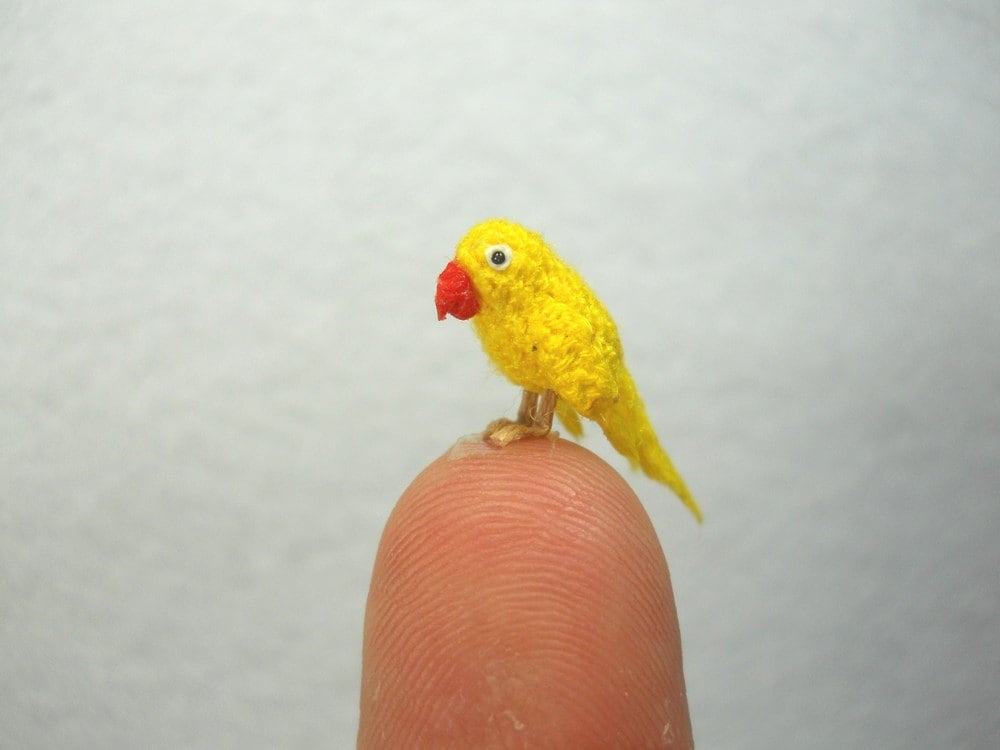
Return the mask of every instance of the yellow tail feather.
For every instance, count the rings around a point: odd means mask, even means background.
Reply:
[[[573,436],[578,438],[583,435],[583,428],[579,416],[573,407],[564,400],[559,398],[556,407],[556,414],[567,431]]]
[[[610,443],[629,460],[633,467],[638,466],[647,476],[668,486],[692,513],[698,521],[702,522],[702,514],[696,502],[659,442],[631,376],[622,368],[619,378],[619,397],[615,402],[598,409],[593,417],[601,426]]]

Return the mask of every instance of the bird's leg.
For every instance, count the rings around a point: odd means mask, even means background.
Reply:
[[[518,412],[517,423],[528,425],[532,424],[533,415],[537,407],[539,395],[526,389],[522,391],[522,397]]]
[[[503,447],[526,437],[542,437],[550,433],[557,397],[554,391],[547,389],[540,395],[524,389],[518,413],[518,421],[513,421],[502,418],[490,423],[484,432],[484,440],[496,447]]]
[[[546,389],[541,395],[536,407],[531,415],[531,424],[533,428],[543,430],[542,435],[547,434],[551,429],[557,401],[557,395],[552,389]]]

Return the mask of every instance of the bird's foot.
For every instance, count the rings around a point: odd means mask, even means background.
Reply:
[[[493,447],[502,448],[521,439],[533,437],[543,437],[549,434],[551,428],[527,425],[508,419],[502,418],[493,421],[488,425],[483,434],[484,440]]]
[[[494,447],[501,448],[519,440],[532,437],[543,437],[550,434],[557,397],[553,391],[547,390],[540,395],[526,390],[523,393],[517,421],[513,421],[505,418],[495,420],[489,424],[483,434],[484,440]]]

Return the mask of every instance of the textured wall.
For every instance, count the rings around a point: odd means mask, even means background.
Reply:
[[[434,320],[433,281],[468,224],[501,213],[538,228],[588,278],[614,313],[654,423],[707,513],[701,528],[662,487],[630,474],[664,541],[678,598],[694,727],[700,747],[996,748],[1000,742],[1000,468],[1000,15],[994,2],[874,2],[382,4],[247,1],[73,3],[12,1],[0,9],[0,747],[350,747],[356,730],[361,625],[369,571],[383,521],[409,479],[456,438],[517,407],[517,391],[490,371],[467,324]],[[594,429],[584,443],[627,472]]]

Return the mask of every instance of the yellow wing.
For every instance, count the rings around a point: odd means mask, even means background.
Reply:
[[[701,522],[702,516],[699,507],[659,441],[631,376],[625,366],[621,346],[614,323],[596,300],[594,304],[571,307],[550,300],[529,328],[538,344],[538,368],[548,374],[548,386],[561,398],[557,405],[557,415],[571,434],[578,435],[582,430],[577,413],[597,421],[614,448],[648,476],[668,486]],[[538,325],[548,335],[539,338]],[[580,312],[589,308],[589,316]]]
[[[621,364],[621,348],[614,325],[601,306],[594,317],[583,313],[578,299],[572,305],[550,299],[527,317],[527,333],[531,346],[532,368],[539,384],[551,389],[577,412],[589,418],[596,405],[617,399],[619,390],[617,379]]]

